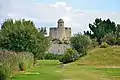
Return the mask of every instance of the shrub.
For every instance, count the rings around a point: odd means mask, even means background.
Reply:
[[[77,34],[73,36],[70,40],[72,47],[76,50],[77,50],[78,53],[82,56],[86,54],[88,49],[88,47],[91,43],[92,42],[89,36],[80,34]]]
[[[97,39],[92,39],[92,43],[91,44],[93,48],[97,47],[99,43],[98,44]]]
[[[103,38],[102,41],[105,42],[110,45],[115,45],[116,43],[116,35],[112,33],[108,33],[110,34],[106,34]]]
[[[102,42],[102,45],[101,43],[100,48],[106,48],[110,46],[105,42]]]
[[[116,44],[119,45],[120,45],[120,38],[117,38]]]
[[[63,63],[67,63],[76,61],[79,57],[79,55],[77,51],[72,49],[68,49],[67,52],[64,53],[63,56],[62,55],[60,59],[58,60]]]
[[[49,60],[59,60],[59,59],[61,56],[62,55],[50,53],[46,53],[44,57],[44,59]]]
[[[5,74],[5,77],[11,78],[9,77],[11,76],[15,73],[21,70],[24,70],[30,68],[33,64],[33,59],[34,61],[33,56],[33,54],[31,53],[24,52],[20,52],[6,51],[0,51],[0,62],[2,65],[2,67],[4,71],[1,71],[0,69],[0,73],[2,76],[3,78]],[[25,64],[20,64],[23,63]]]

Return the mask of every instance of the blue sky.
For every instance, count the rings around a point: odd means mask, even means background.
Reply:
[[[66,24],[64,25],[72,28],[72,33],[82,32],[85,30],[89,30],[88,24],[93,22],[95,19],[96,18],[100,18],[105,19],[110,18],[110,19],[118,24],[120,24],[120,4],[119,6],[120,0],[1,0],[0,3],[0,25],[5,19],[9,18],[18,19],[22,19],[24,18],[28,20],[28,19],[33,21],[38,29],[38,27],[47,27],[48,29],[51,27],[56,27],[57,25],[57,23],[56,23],[59,18],[62,18]]]
[[[61,2],[63,1],[64,3],[64,1],[69,4],[75,8],[77,8],[83,10],[92,10],[107,11],[120,11],[120,0],[36,0],[34,1],[38,2],[53,3],[58,2],[56,1]]]

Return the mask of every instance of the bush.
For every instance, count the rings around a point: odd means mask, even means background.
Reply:
[[[89,36],[80,34],[77,34],[73,36],[70,40],[72,47],[76,50],[77,50],[78,53],[82,56],[86,54],[89,46],[91,43],[92,42]]]
[[[45,53],[44,59],[49,60],[60,60],[58,59],[62,56],[58,54],[48,53],[46,55]]]
[[[33,54],[31,53],[23,52],[19,52],[5,51],[0,51],[0,62],[2,65],[2,67],[4,71],[1,71],[0,69],[0,75],[1,73],[2,77],[9,77],[10,79],[10,75],[11,76],[17,72],[21,70],[25,70],[29,68],[33,65],[34,59],[33,58]],[[22,64],[23,63],[25,64]]]
[[[102,45],[101,43],[100,48],[106,48],[110,46],[105,42],[102,42]]]
[[[67,52],[64,53],[63,56],[62,55],[60,59],[58,60],[63,63],[67,63],[76,61],[79,57],[79,55],[77,51],[72,49],[68,49]]]
[[[104,42],[105,42],[110,45],[115,45],[116,43],[116,35],[112,33],[108,33],[110,34],[105,35],[102,40]]]
[[[91,44],[93,48],[97,47],[99,43],[98,44],[97,39],[92,39],[92,43]]]
[[[119,45],[120,45],[120,38],[117,38],[116,44]]]

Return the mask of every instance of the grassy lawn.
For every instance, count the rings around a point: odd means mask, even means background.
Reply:
[[[21,72],[16,75],[12,77],[12,80],[120,80],[120,47],[118,47],[114,46],[116,47],[102,48],[97,48],[90,51],[88,53],[85,57],[83,57],[79,60],[75,62],[67,64],[64,65],[60,64],[60,62],[56,60],[42,60],[37,62],[36,66],[25,72]]]
[[[120,68],[98,68],[95,70],[99,70],[103,72],[104,74],[105,72],[105,76],[106,75],[112,80],[120,80]]]
[[[14,80],[60,80],[61,79],[61,75],[56,71],[59,71],[60,67],[59,69],[59,61],[51,60],[50,61],[48,60],[44,61],[46,60],[44,60],[36,62],[39,64],[36,64],[36,66],[29,70],[25,72],[22,72],[16,75],[11,79]]]
[[[33,68],[25,72],[21,72],[13,77],[12,76],[12,80],[91,80],[89,79],[94,80],[119,80],[120,78],[119,79],[120,75],[120,69],[118,68],[97,68],[93,66],[82,65],[78,65],[77,62],[72,63],[68,64],[65,64],[64,66],[59,63],[59,61],[53,60],[42,60],[37,62],[39,63]]]

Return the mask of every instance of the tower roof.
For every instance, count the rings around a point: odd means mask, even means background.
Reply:
[[[59,19],[58,22],[59,23],[64,23],[63,19]]]

